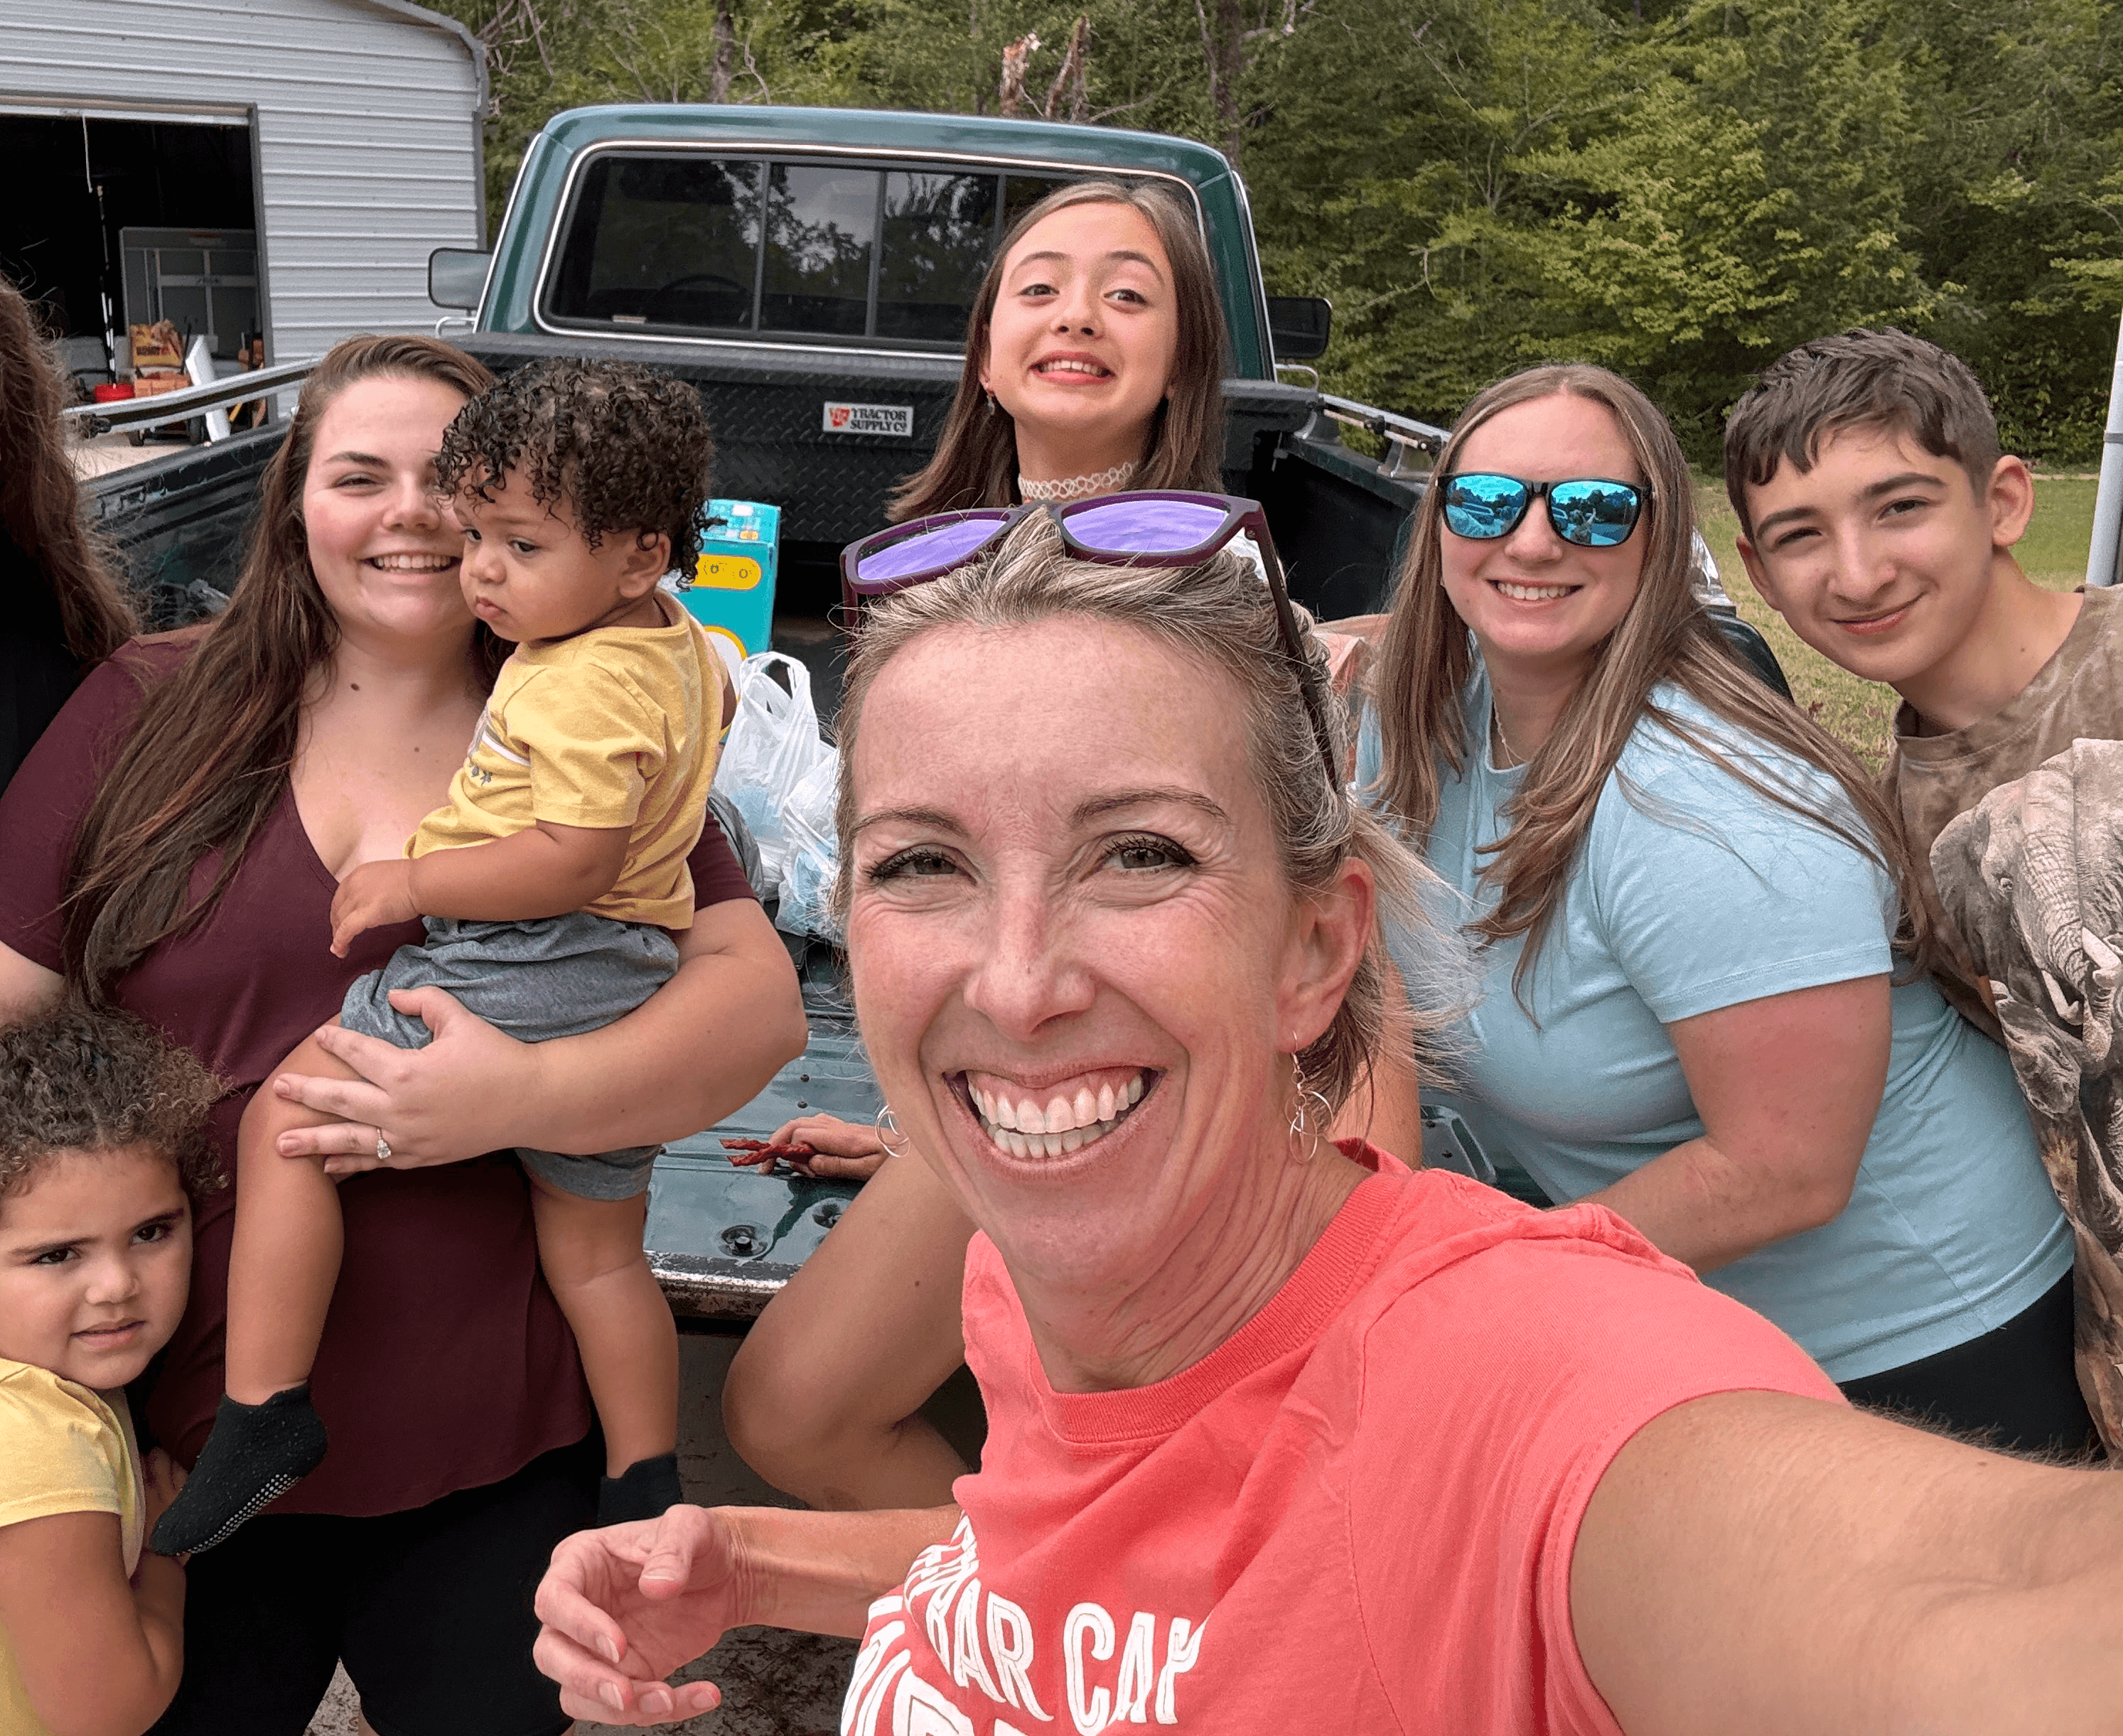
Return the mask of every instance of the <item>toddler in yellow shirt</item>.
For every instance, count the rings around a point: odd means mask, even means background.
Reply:
[[[42,1736],[53,1730],[145,1731],[166,1710],[180,1682],[185,1577],[178,1562],[141,1552],[143,1530],[174,1491],[176,1477],[166,1455],[153,1454],[144,1478],[124,1391],[173,1335],[186,1305],[191,1255],[190,1195],[213,1185],[217,1169],[204,1128],[220,1087],[192,1058],[127,1015],[70,1009],[0,1032],[0,1734]]]
[[[705,634],[658,587],[664,573],[693,564],[712,452],[710,429],[691,386],[634,363],[553,361],[513,374],[465,405],[446,434],[435,469],[466,538],[462,579],[471,609],[516,649],[504,665],[446,805],[425,818],[399,860],[361,864],[342,882],[332,907],[334,952],[367,929],[424,917],[425,938],[348,990],[339,1022],[407,1048],[426,1044],[427,1026],[391,1006],[391,992],[436,985],[514,1038],[537,1042],[600,1028],[638,1007],[677,971],[676,931],[691,926],[694,895],[687,862],[705,820],[728,686]],[[332,1119],[260,1091],[241,1128],[227,1345],[227,1392],[189,1485],[155,1531],[154,1547],[176,1554],[213,1546],[316,1466],[327,1444],[307,1387],[343,1251],[335,1186],[317,1162],[278,1155],[281,1132]],[[655,1516],[681,1499],[676,1463],[677,1362],[675,1325],[642,1251],[645,1196],[658,1146],[579,1156],[524,1149],[541,1266],[576,1338],[607,1444],[600,1523]],[[351,1076],[312,1039],[285,1064],[297,1073]]]

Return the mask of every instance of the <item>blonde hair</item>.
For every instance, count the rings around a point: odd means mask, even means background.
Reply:
[[[1413,903],[1415,882],[1431,877],[1400,842],[1327,774],[1307,714],[1297,669],[1284,650],[1270,596],[1252,565],[1224,552],[1192,569],[1118,566],[1072,560],[1047,516],[1038,513],[1017,526],[987,558],[882,600],[868,611],[849,666],[837,728],[842,749],[837,817],[843,867],[835,904],[845,920],[851,889],[846,868],[855,810],[851,770],[869,690],[892,659],[928,631],[952,625],[1001,631],[1068,615],[1128,627],[1230,678],[1244,695],[1249,761],[1273,829],[1284,877],[1297,896],[1322,891],[1352,858],[1368,864],[1377,887],[1378,915],[1453,950],[1453,938],[1436,934]],[[1459,1010],[1411,1012],[1404,1023],[1390,999],[1391,977],[1375,917],[1373,934],[1333,1022],[1296,1060],[1305,1084],[1338,1111],[1365,1079],[1387,1035],[1412,1026],[1418,1051]],[[1301,608],[1297,611],[1306,657],[1324,691],[1326,656]],[[1343,709],[1327,704],[1338,763],[1346,763]],[[1458,997],[1415,991],[1413,1004],[1427,1009]]]
[[[1914,864],[1896,816],[1851,753],[1739,662],[1692,592],[1692,475],[1669,423],[1641,391],[1608,370],[1576,363],[1531,368],[1490,386],[1466,407],[1432,473],[1448,477],[1469,436],[1502,410],[1546,397],[1575,396],[1601,405],[1615,418],[1650,489],[1638,534],[1646,540],[1638,592],[1505,807],[1509,825],[1480,876],[1500,891],[1495,910],[1469,926],[1488,943],[1525,937],[1513,982],[1520,992],[1566,891],[1572,868],[1603,789],[1640,718],[1648,718],[1750,789],[1871,856],[1892,875],[1902,913],[1898,940],[1924,969],[1936,950]],[[1445,773],[1464,771],[1469,751],[1463,696],[1474,666],[1470,635],[1446,594],[1441,579],[1442,489],[1432,486],[1421,501],[1371,690],[1379,718],[1384,762],[1375,790],[1420,849],[1436,820]],[[1805,793],[1748,769],[1651,696],[1660,683],[1673,684],[1721,719],[1833,778],[1861,821],[1857,828],[1823,811]]]

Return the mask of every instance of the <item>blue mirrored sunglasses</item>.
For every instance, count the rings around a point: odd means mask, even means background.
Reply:
[[[1481,540],[1501,539],[1516,529],[1535,499],[1545,499],[1549,520],[1560,539],[1578,546],[1603,548],[1616,546],[1628,540],[1641,517],[1650,489],[1613,479],[1590,478],[1534,483],[1502,474],[1466,472],[1444,478],[1443,515],[1447,529],[1462,538]]]
[[[1307,657],[1263,507],[1254,500],[1193,491],[1148,490],[1111,494],[1071,503],[1033,503],[1013,508],[977,508],[935,515],[883,530],[846,547],[842,557],[843,597],[851,623],[858,619],[862,598],[882,597],[967,565],[1032,512],[1045,512],[1054,521],[1072,557],[1116,565],[1186,566],[1202,561],[1243,532],[1250,533],[1260,552],[1284,649],[1298,670],[1301,691],[1331,784],[1340,784],[1316,670]]]

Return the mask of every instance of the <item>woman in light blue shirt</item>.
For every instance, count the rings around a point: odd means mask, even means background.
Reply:
[[[1738,664],[1689,591],[1690,474],[1665,419],[1633,386],[1601,369],[1556,366],[1513,376],[1474,400],[1441,458],[1416,525],[1360,748],[1358,778],[1466,902],[1460,916],[1485,947],[1486,994],[1470,1015],[1455,1107],[1558,1200],[1595,1200],[1792,1334],[1854,1397],[1919,1412],[2009,1445],[2084,1447],[2093,1433],[2071,1364],[2071,1244],[2006,1059],[1908,966],[1929,948],[1895,820],[1847,751]]]

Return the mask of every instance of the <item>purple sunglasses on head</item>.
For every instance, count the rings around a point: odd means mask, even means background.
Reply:
[[[1044,512],[1054,521],[1072,558],[1108,564],[1174,567],[1195,564],[1225,546],[1241,532],[1250,533],[1260,552],[1285,651],[1297,669],[1301,691],[1331,785],[1339,782],[1316,670],[1302,649],[1303,643],[1263,510],[1258,502],[1238,497],[1180,490],[1146,490],[1117,494],[1070,503],[1031,503],[1012,508],[974,508],[934,515],[881,531],[846,547],[841,559],[844,599],[851,621],[858,619],[861,599],[883,597],[961,568],[989,548],[1029,514]]]

